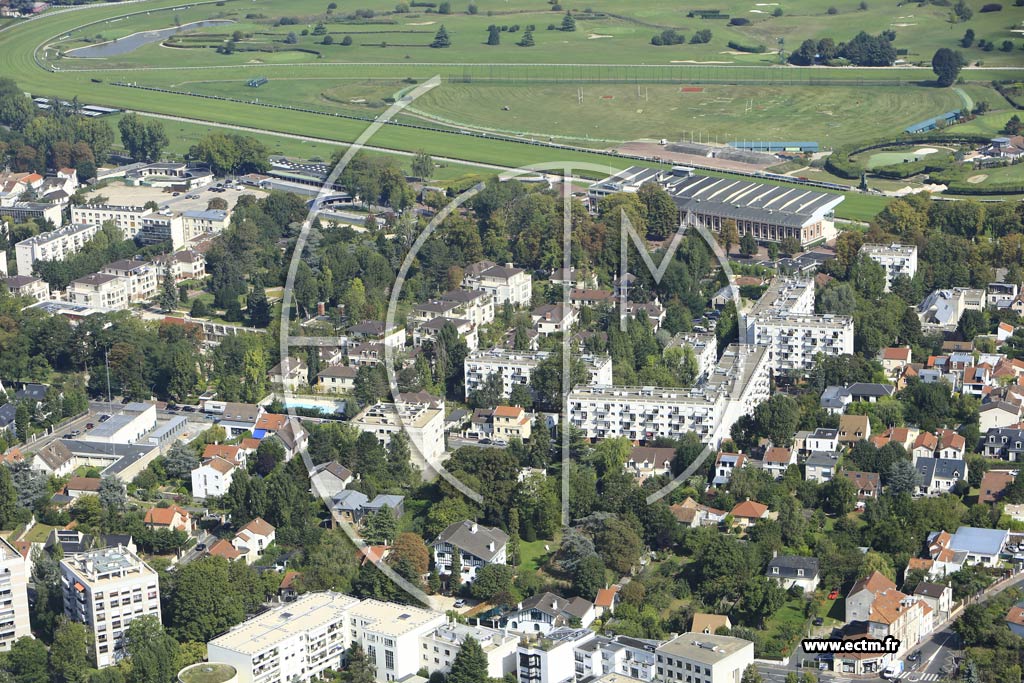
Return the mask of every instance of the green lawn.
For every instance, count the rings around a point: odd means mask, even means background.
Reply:
[[[58,527],[37,523],[25,536],[23,540],[33,543],[44,543],[52,530]]]
[[[520,568],[524,570],[533,571],[539,571],[547,561],[554,550],[558,548],[558,540],[539,540],[531,542],[520,541]],[[545,551],[545,546],[551,547],[552,551]]]

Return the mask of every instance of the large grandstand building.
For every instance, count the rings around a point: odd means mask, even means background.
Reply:
[[[592,185],[588,193],[593,210],[602,197],[621,192],[635,192],[645,183],[654,182],[663,187],[672,197],[679,211],[679,225],[706,227],[714,231],[719,230],[724,220],[735,220],[740,235],[751,234],[760,242],[779,242],[788,237],[795,237],[803,246],[831,239],[836,234],[833,221],[835,208],[845,199],[842,195],[799,187],[790,187],[732,178],[715,177],[698,174],[688,167],[675,167],[670,170],[634,166]]]

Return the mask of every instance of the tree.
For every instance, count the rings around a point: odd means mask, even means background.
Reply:
[[[968,28],[960,42],[961,46],[964,48],[969,48],[973,45],[975,38],[975,33],[973,29]]]
[[[573,589],[581,596],[589,600],[595,599],[598,591],[605,587],[607,570],[604,561],[597,555],[586,556],[576,564],[576,569],[573,575]]]
[[[118,513],[123,512],[127,506],[127,494],[125,486],[116,476],[110,475],[102,477],[99,492],[99,499],[104,509],[111,512]]]
[[[353,643],[346,654],[347,666],[342,676],[343,683],[375,683],[375,670],[374,665],[367,657],[365,653],[359,644]]]
[[[488,564],[479,569],[471,586],[471,593],[476,599],[497,604],[514,604],[518,602],[518,597],[514,593],[515,569],[509,565],[501,564]]]
[[[462,584],[462,555],[459,548],[453,547],[451,569],[449,576],[449,588],[453,594],[458,591]]]
[[[559,30],[566,32],[574,32],[576,29],[576,22],[574,18],[568,10],[562,20],[561,25]]]
[[[169,268],[168,268],[162,281],[160,293],[158,297],[158,304],[162,312],[167,313],[173,311],[177,307],[178,301],[178,293],[174,277]]]
[[[487,658],[482,648],[477,640],[471,636],[465,638],[455,658],[452,663],[451,668],[446,678],[447,683],[481,683],[488,680],[488,667]]]
[[[341,41],[341,45],[346,46],[351,46],[353,42],[353,38],[349,35],[345,35]]]
[[[271,308],[264,288],[261,283],[256,283],[246,299],[246,307],[250,321],[252,327],[265,328],[271,323]]]
[[[392,545],[389,561],[393,559],[396,563],[400,561],[409,563],[418,575],[425,575],[429,569],[430,553],[423,540],[418,534],[411,532],[402,532],[396,537]]]
[[[496,24],[491,24],[488,28],[488,36],[486,44],[490,46],[495,46],[500,45],[500,29]]]
[[[167,683],[174,679],[178,669],[180,645],[175,639],[165,632],[164,628],[157,618],[151,615],[143,615],[131,620],[126,633],[125,648],[131,659],[131,678],[133,683]]]
[[[726,253],[730,251],[732,246],[739,244],[740,238],[736,222],[732,219],[725,219],[721,224],[718,239],[725,249]]]
[[[10,672],[18,683],[50,683],[50,676],[48,665],[48,654],[46,646],[41,640],[28,636],[24,636],[13,643],[4,663],[4,669]]]
[[[948,48],[940,48],[935,53],[932,60],[932,68],[937,77],[937,84],[941,87],[948,87],[955,83],[963,64],[963,57],[957,52]]]
[[[852,511],[856,505],[856,487],[846,476],[835,476],[824,487],[824,497],[827,509],[834,514],[845,515]]]
[[[758,251],[758,245],[756,240],[751,233],[747,232],[741,237],[739,243],[741,254],[748,257],[756,255]]]
[[[678,209],[673,200],[666,190],[658,184],[653,182],[647,182],[638,189],[637,196],[641,203],[646,222],[648,235],[656,239],[664,239],[676,232],[678,224]]]
[[[969,21],[973,15],[973,11],[964,0],[957,0],[957,1],[953,8],[954,15],[962,22]]]
[[[5,125],[16,131],[22,131],[35,116],[36,109],[31,99],[25,95],[25,91],[13,80],[9,78],[0,78],[0,124]]]
[[[446,48],[451,46],[451,40],[444,24],[442,24],[438,30],[433,41],[429,46],[433,48]]]
[[[1019,135],[1024,128],[1019,115],[1014,114],[1007,122],[1002,131],[1008,135]]]
[[[159,159],[163,150],[169,143],[162,122],[156,119],[144,118],[132,112],[124,115],[118,124],[123,145],[131,157],[137,160],[151,162]]]
[[[241,622],[245,616],[245,605],[239,594],[238,588],[232,585],[228,561],[219,557],[206,557],[177,567],[175,579],[168,593],[166,617],[168,628],[180,641],[189,640],[206,642],[218,634]],[[235,481],[243,478],[236,474]]]
[[[418,177],[424,180],[428,180],[433,174],[435,166],[432,157],[427,153],[423,151],[418,151],[413,160],[411,169],[413,175]]]
[[[522,37],[516,44],[517,46],[524,47],[533,47],[535,44],[534,36],[532,31],[525,31]]]
[[[397,534],[397,520],[389,508],[383,507],[365,519],[363,533],[364,538],[378,543],[385,544],[389,543]]]
[[[761,675],[754,664],[750,664],[745,669],[741,679],[741,683],[763,683],[763,679]]]
[[[173,479],[189,479],[191,472],[199,466],[199,458],[196,454],[196,450],[192,447],[180,441],[175,441],[171,446],[164,459],[164,472]]]
[[[90,667],[91,634],[83,624],[71,621],[62,615],[57,621],[57,627],[54,633],[54,640],[50,650],[50,669],[54,683],[80,683]]]
[[[298,40],[298,35],[294,32],[289,32],[283,41],[286,44],[297,44]]]
[[[334,37],[330,35],[325,35],[322,40],[322,44],[325,45],[330,46],[328,45],[333,45],[335,41]]]

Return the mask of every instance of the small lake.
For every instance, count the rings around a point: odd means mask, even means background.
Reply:
[[[206,20],[164,29],[147,31],[132,34],[116,40],[72,49],[64,53],[66,57],[85,58],[106,58],[128,54],[145,45],[162,41],[176,34],[197,29],[233,24],[233,20]]]

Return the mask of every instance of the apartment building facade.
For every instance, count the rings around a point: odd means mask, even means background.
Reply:
[[[882,265],[885,270],[886,282],[885,291],[889,291],[895,278],[901,276],[909,278],[913,278],[917,271],[918,261],[918,248],[914,245],[906,245],[894,243],[890,244],[879,244],[869,243],[862,245],[859,253]]]
[[[73,224],[84,224],[97,227],[109,222],[119,228],[126,239],[134,238],[142,228],[142,219],[154,212],[151,208],[146,208],[141,206],[84,204],[71,206],[71,220]]]
[[[6,540],[0,538],[0,651],[9,651],[14,642],[23,637],[31,637],[27,588],[28,584],[28,568],[25,558]]]
[[[484,387],[490,376],[496,373],[500,374],[502,381],[502,395],[507,398],[516,384],[529,385],[533,372],[540,363],[551,355],[548,351],[517,351],[498,348],[487,350],[480,350],[469,353],[464,361],[465,388],[466,396]],[[579,357],[588,370],[588,385],[611,385],[613,380],[611,357],[605,356],[584,355]]]
[[[688,681],[692,683],[740,683],[744,670],[754,662],[753,642],[734,637],[700,633],[685,633],[661,645],[656,649],[656,666],[655,681]]]
[[[70,302],[94,308],[112,310],[122,310],[128,307],[129,301],[129,288],[126,279],[114,275],[102,273],[94,273],[72,281],[67,288],[67,297]]]
[[[36,261],[45,261],[62,260],[79,251],[99,230],[99,226],[72,222],[70,226],[39,234],[16,243],[15,248],[18,274],[27,276],[32,274],[33,266]]]
[[[61,580],[65,615],[71,620],[85,625],[92,633],[93,655],[98,668],[103,668],[114,664],[126,655],[124,637],[132,620],[141,616],[151,615],[160,621],[160,599],[157,573],[131,551],[120,546],[77,554],[60,561]]]

